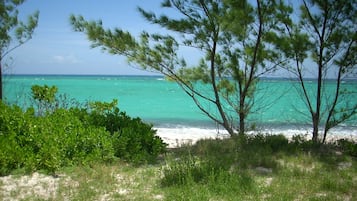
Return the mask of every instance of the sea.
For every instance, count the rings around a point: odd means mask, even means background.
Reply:
[[[185,135],[189,137],[199,132],[208,134],[225,133],[224,129],[208,118],[195,104],[192,100],[180,87],[177,83],[167,80],[162,76],[86,75],[6,75],[3,79],[3,93],[7,103],[20,105],[25,108],[30,106],[31,90],[31,85],[40,85],[57,86],[59,94],[65,94],[69,99],[73,99],[83,104],[89,101],[104,101],[109,102],[117,98],[119,109],[132,117],[138,117],[169,135]],[[255,104],[248,118],[248,124],[256,131],[269,134],[283,133],[287,135],[304,134],[311,135],[311,119],[306,104],[303,100],[301,91],[296,80],[281,78],[262,78],[258,84],[254,100]],[[357,136],[357,116],[330,131],[338,135]],[[357,100],[357,80],[349,80],[342,83],[342,89],[351,93],[342,99],[350,104],[355,104]],[[331,98],[335,87],[333,80],[327,80],[324,84],[327,95],[325,99]],[[306,87],[312,97],[316,89],[316,81],[312,79],[307,82]],[[207,86],[201,89],[206,90]]]

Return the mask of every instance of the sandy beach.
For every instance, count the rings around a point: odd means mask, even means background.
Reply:
[[[153,128],[157,130],[157,135],[161,137],[164,142],[168,144],[168,148],[173,148],[178,147],[184,144],[194,144],[198,141],[202,139],[214,139],[216,138],[221,139],[229,137],[229,134],[224,130],[211,129],[195,128],[182,127],[180,128]],[[282,134],[289,139],[297,135],[304,136],[307,140],[311,139],[312,131],[307,129],[303,129],[275,130],[270,130],[266,130],[256,131],[251,131],[246,134],[251,135],[261,134],[268,135],[277,135]],[[329,142],[335,141],[341,139],[349,139],[357,142],[357,130],[352,131],[348,130],[335,129],[330,132],[327,136],[326,141]]]

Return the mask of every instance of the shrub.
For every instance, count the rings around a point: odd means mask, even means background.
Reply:
[[[0,102],[0,166],[1,164],[0,174],[7,174],[14,169],[20,168],[24,168],[28,171],[34,171],[40,169],[53,173],[59,168],[63,166],[75,164],[83,164],[92,161],[100,161],[107,162],[113,159],[114,153],[110,134],[103,128],[91,126],[85,126],[74,114],[69,111],[62,109],[57,110],[50,114],[43,116],[35,116],[33,108],[23,112],[18,106],[8,106]]]
[[[269,135],[265,137],[265,144],[270,147],[273,153],[281,151],[288,151],[289,147],[289,142],[287,138],[283,135]]]
[[[337,145],[339,149],[340,148],[344,153],[346,153],[351,156],[357,157],[357,143],[351,140],[345,139],[341,139],[337,141]]]
[[[158,155],[165,152],[166,145],[160,137],[156,136],[156,132],[152,127],[152,125],[144,123],[140,118],[130,118],[125,112],[121,112],[116,106],[116,100],[110,103],[103,103],[99,102],[91,103],[90,112],[86,118],[82,111],[77,111],[83,121],[87,121],[88,125],[93,125],[99,127],[105,127],[107,131],[111,133],[113,140],[113,145],[115,153],[115,156],[135,163],[142,162],[152,162],[156,159]]]
[[[0,102],[0,175],[8,174],[11,170],[22,167],[26,158],[28,154],[24,148],[23,148],[19,142],[19,134],[24,133],[24,125],[28,120],[27,115],[31,115],[28,113],[23,113],[21,109],[17,106],[8,106],[1,101]]]
[[[262,150],[269,153],[275,153],[281,151],[285,151],[287,150],[289,146],[289,142],[287,138],[283,135],[267,135],[257,134],[259,135],[249,136],[245,136],[245,140],[241,140],[241,145],[245,148],[247,149]]]
[[[42,86],[38,85],[33,85],[31,88],[31,97],[30,101],[35,109],[36,115],[41,116],[43,116],[47,114],[47,113],[51,113],[58,109],[69,109],[75,107],[80,108],[81,104],[77,101],[75,99],[71,98],[65,94],[57,94],[58,88],[55,86],[50,86],[52,87],[45,85]]]
[[[125,112],[121,112],[117,106],[118,102],[115,98],[112,102],[90,102],[87,104],[87,108],[80,108],[72,99],[70,104],[61,103],[59,98],[64,96],[56,97],[57,88],[55,86],[49,87],[45,85],[40,87],[36,85],[32,87],[33,98],[38,105],[38,114],[49,114],[64,106],[66,108],[71,105],[77,105],[77,107],[73,107],[69,109],[71,113],[75,115],[86,127],[104,127],[111,135],[113,144],[115,151],[115,156],[133,162],[143,162],[147,161],[151,162],[157,158],[157,156],[165,151],[166,146],[160,137],[156,136],[156,131],[152,129],[152,125],[144,123],[140,118],[130,118]],[[40,111],[41,108],[45,108],[44,111]]]
[[[153,129],[152,125],[144,123],[140,118],[131,118],[123,112],[118,111],[116,99],[112,103],[99,102],[91,103],[89,108],[60,108],[69,104],[59,104],[55,96],[57,89],[56,87],[50,87],[46,86],[33,86],[32,90],[33,94],[33,98],[37,103],[36,112],[34,108],[29,108],[25,112],[18,106],[8,106],[0,101],[0,175],[9,174],[13,169],[23,168],[30,172],[41,169],[53,173],[61,167],[71,165],[82,164],[86,164],[93,161],[110,162],[116,156],[129,161],[136,162],[151,162],[155,160],[157,156],[165,151],[166,145]]]

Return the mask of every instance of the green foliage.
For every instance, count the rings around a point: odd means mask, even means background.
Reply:
[[[45,116],[35,116],[32,108],[25,112],[16,106],[10,106],[0,103],[1,116],[0,117],[1,126],[0,131],[0,143],[1,141],[0,153],[1,175],[7,174],[14,169],[23,168],[30,172],[41,169],[48,171],[49,173],[53,173],[61,167],[70,165],[81,164],[85,164],[89,162],[97,161],[110,162],[114,157],[114,151],[112,145],[110,134],[100,127],[89,126],[85,126],[72,112],[62,109],[57,110],[53,113]]]
[[[153,130],[151,125],[144,123],[141,119],[128,117],[125,112],[122,112],[117,108],[118,100],[115,99],[111,102],[89,102],[87,108],[71,107],[69,110],[79,118],[84,125],[88,126],[103,127],[110,133],[115,151],[115,156],[132,162],[137,162],[154,161],[157,157],[157,156],[165,151],[166,144],[163,143],[162,139],[156,136],[156,131]],[[46,86],[32,86],[33,98],[37,100],[38,108],[37,114],[42,115],[46,113],[49,115],[60,108],[60,101],[56,97],[57,88],[54,86],[50,87]]]
[[[334,157],[335,150],[343,150],[345,154],[353,157],[355,153],[356,143],[346,140],[339,140],[336,145],[331,144],[327,145],[314,143],[301,136],[295,136],[290,141],[283,135],[260,135],[248,135],[238,136],[234,138],[226,139],[210,139],[198,141],[193,147],[181,148],[186,151],[177,152],[179,157],[174,160],[169,160],[167,164],[163,169],[164,176],[162,180],[162,185],[167,186],[184,185],[201,184],[209,182],[212,176],[219,180],[221,176],[245,178],[244,181],[247,179],[245,174],[246,170],[253,170],[256,168],[260,168],[264,169],[268,172],[274,173],[275,170],[279,171],[281,167],[281,163],[276,159],[286,156],[297,156],[304,153],[312,156],[325,163],[337,165],[343,158]]]
[[[201,111],[218,124],[222,126],[233,136],[238,129],[241,134],[246,128],[245,122],[255,101],[254,97],[259,75],[272,71],[283,62],[279,54],[279,50],[272,45],[277,42],[276,37],[268,37],[278,28],[281,12],[289,8],[281,2],[271,1],[258,1],[258,5],[245,1],[224,1],[214,0],[200,1],[164,0],[161,5],[165,9],[171,9],[179,14],[177,19],[164,14],[157,14],[138,7],[141,15],[151,23],[156,24],[169,31],[175,33],[174,35],[151,34],[144,31],[137,39],[131,34],[118,28],[110,29],[104,28],[101,21],[87,21],[81,16],[71,16],[70,21],[75,31],[84,32],[94,47],[99,47],[112,54],[125,55],[130,63],[151,71],[157,71],[179,84],[186,93],[190,96]],[[202,57],[197,59],[198,64],[188,67],[185,58],[180,57],[181,48],[187,46],[201,52]],[[229,107],[225,107],[225,103],[229,103]],[[241,121],[231,121],[237,118]],[[178,35],[181,39],[176,39]]]
[[[31,88],[32,93],[33,97],[33,99],[37,100],[41,102],[53,103],[55,100],[55,96],[58,90],[59,89],[55,86],[52,86],[50,87],[46,85],[42,86],[37,85],[33,85]]]
[[[65,94],[57,94],[58,90],[59,89],[55,86],[50,86],[52,87],[45,85],[42,86],[38,85],[33,85],[31,88],[32,98],[30,101],[35,109],[36,115],[40,116],[44,116],[48,113],[52,113],[56,110],[61,108],[62,109],[79,108],[83,107],[83,104],[81,104],[77,101],[75,99],[71,98]],[[99,101],[97,104],[101,104]],[[100,106],[103,107],[105,106]]]
[[[38,20],[39,12],[35,12],[33,15],[29,16],[27,24],[18,20],[18,12],[17,7],[21,5],[25,0],[17,1],[19,0],[8,0],[6,1],[1,1],[0,4],[0,19],[1,24],[0,29],[0,60],[7,54],[10,43],[14,40],[12,35],[14,35],[18,43],[22,44],[31,38],[34,30],[36,28]],[[16,46],[18,45],[13,45]]]
[[[50,87],[46,85],[42,86],[38,85],[34,85],[31,87],[32,97],[36,104],[37,108],[37,114],[41,116],[42,114],[43,116],[45,112],[51,112],[57,108],[55,108],[56,94],[58,90],[59,89],[55,86],[52,86]]]
[[[0,101],[3,97],[2,88],[3,81],[2,83],[2,73],[3,59],[11,52],[32,38],[32,33],[33,35],[34,30],[37,26],[38,21],[39,13],[38,11],[28,17],[27,23],[18,20],[18,16],[19,12],[18,13],[17,7],[24,3],[25,0],[2,0],[0,3]]]
[[[343,147],[349,147],[350,141],[345,145],[321,144],[317,145],[310,140],[306,140],[303,136],[295,136],[290,141],[282,135],[263,135],[248,135],[225,139],[208,139],[199,141],[195,145],[181,148],[175,151],[162,169],[163,176],[160,183],[168,193],[167,199],[172,200],[290,200],[298,199],[315,200],[343,200],[352,196],[356,195],[356,191],[350,188],[356,183],[352,179],[356,173],[355,159],[346,152],[341,154],[335,152]],[[340,143],[346,143],[343,139]],[[303,196],[298,194],[304,192]]]
[[[331,128],[335,127],[356,115],[357,104],[350,100],[354,100],[355,90],[348,91],[349,95],[345,92],[341,84],[346,78],[356,78],[357,63],[355,57],[357,48],[356,38],[357,34],[356,23],[356,15],[357,11],[356,2],[347,0],[335,1],[326,0],[326,1],[313,0],[309,1],[303,0],[300,6],[299,19],[294,21],[291,14],[286,13],[286,19],[284,20],[285,28],[282,28],[278,35],[269,35],[274,37],[278,37],[280,42],[276,44],[277,48],[282,50],[281,55],[285,56],[292,65],[287,65],[288,70],[294,74],[299,81],[299,85],[301,96],[304,101],[312,119],[313,135],[313,139],[316,143],[319,139],[319,128],[323,127],[323,142],[325,142],[327,134]],[[317,81],[317,85],[316,89],[313,93],[309,93],[306,89],[306,85],[312,75]],[[332,75],[334,79],[334,90],[327,90],[324,84]],[[308,58],[313,61],[311,65],[303,65]]]
[[[256,148],[258,147],[262,147],[259,149],[264,149],[265,151],[270,150],[269,152],[274,153],[275,153],[281,150],[286,150],[288,147],[289,146],[289,142],[287,138],[283,135],[265,135],[267,136],[261,135],[257,135],[250,137],[252,136],[247,137],[247,140],[245,146],[249,146],[250,147],[253,145],[258,146],[254,148]],[[255,149],[253,148],[250,149],[254,150]],[[247,148],[249,147],[245,147],[243,148]]]
[[[58,178],[53,178],[46,182],[41,174],[36,174],[31,177],[40,177],[40,183],[33,184],[37,187],[46,189],[50,184],[53,188],[50,194],[44,195],[40,192],[29,194],[23,193],[33,191],[34,186],[22,185],[20,181],[28,180],[31,175],[13,175],[3,179],[1,187],[9,190],[0,192],[0,199],[5,200],[96,200],[100,199],[111,200],[188,200],[192,201],[211,200],[322,200],[330,201],[341,200],[353,200],[357,195],[357,189],[352,187],[356,186],[357,164],[355,157],[350,157],[340,152],[332,152],[325,158],[317,154],[320,150],[310,151],[297,151],[293,154],[286,154],[283,148],[276,153],[267,153],[265,157],[278,162],[278,166],[274,168],[272,172],[263,174],[252,165],[247,168],[241,168],[239,163],[235,163],[236,158],[227,158],[228,161],[233,161],[234,165],[228,170],[218,168],[213,164],[219,164],[213,159],[218,157],[205,158],[207,155],[198,154],[195,145],[193,147],[187,146],[171,150],[167,155],[167,164],[147,165],[137,166],[120,162],[111,164],[95,163],[88,166],[75,166],[62,169]],[[219,151],[218,147],[231,147],[215,155],[240,155],[241,150],[232,148],[240,146],[238,140],[202,140],[198,147],[201,153],[209,153],[214,156],[215,151]],[[254,153],[253,149],[247,154],[247,158]],[[298,142],[289,141],[292,146]],[[215,146],[217,150],[207,150]],[[302,142],[307,142],[301,138]]]
[[[125,112],[121,112],[116,106],[118,100],[114,100],[110,103],[90,103],[91,109],[90,107],[91,112],[86,116],[86,120],[89,125],[93,125],[99,127],[105,127],[106,129],[111,135],[113,139],[113,145],[115,152],[115,156],[133,162],[144,162],[146,161],[151,162],[155,160],[157,156],[165,151],[166,144],[165,144],[160,137],[156,136],[156,132],[151,125],[145,123],[139,118],[130,118]]]
[[[210,191],[214,192],[215,195],[223,196],[227,196],[227,193],[240,192],[240,194],[248,193],[254,190],[254,182],[250,176],[242,172],[238,173],[220,168],[216,161],[204,161],[191,155],[187,155],[175,161],[169,162],[167,166],[163,168],[163,172],[164,176],[161,181],[161,185],[164,187],[173,187],[185,188],[187,187],[194,188],[197,186],[204,186]]]
[[[346,139],[341,139],[337,141],[337,145],[341,150],[347,154],[352,156],[357,157],[357,143],[353,141]]]
[[[145,162],[153,162],[157,156],[165,151],[166,145],[156,134],[151,125],[144,123],[138,118],[132,118],[120,111],[116,106],[116,100],[110,103],[91,103],[93,107],[88,109],[80,108],[73,108],[69,109],[57,108],[40,116],[36,114],[34,109],[30,108],[24,112],[19,106],[8,106],[0,101],[0,175],[5,175],[16,169],[24,169],[29,172],[39,170],[43,170],[53,174],[61,167],[75,165],[85,165],[94,162],[112,162],[115,156],[134,163]],[[49,102],[55,100],[43,95],[48,92],[49,87],[37,88],[32,89],[46,89],[45,92],[41,91],[36,98]],[[57,88],[52,87],[49,93],[52,98]]]
[[[95,102],[90,102],[89,105],[90,109],[95,112],[100,114],[109,113],[115,109],[118,104],[118,100],[116,99],[115,99],[110,102],[111,103],[97,101]]]

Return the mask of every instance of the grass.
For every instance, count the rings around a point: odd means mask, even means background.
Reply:
[[[134,167],[119,161],[117,164],[108,165],[98,164],[91,167],[76,167],[65,171],[65,175],[70,177],[71,179],[72,186],[67,184],[60,186],[59,191],[64,196],[58,200],[67,200],[65,199],[74,200],[141,200],[152,199],[149,197],[154,197],[159,195],[156,187],[157,183],[158,175],[157,167],[151,166]]]
[[[355,156],[342,152],[333,145],[315,145],[307,141],[290,142],[281,136],[257,136],[237,139],[211,140],[203,140],[192,146],[185,146],[170,151],[156,164],[136,166],[119,161],[109,164],[95,164],[84,167],[70,167],[62,169],[58,174],[58,178],[50,177],[52,182],[37,184],[37,186],[25,186],[15,182],[26,176],[20,172],[7,178],[13,178],[15,185],[12,190],[6,189],[9,185],[9,181],[0,177],[0,200],[275,200],[355,200],[357,196],[357,166]],[[52,193],[47,197],[38,192],[23,194],[30,189],[39,189],[42,184],[44,189],[51,187],[55,187]]]

